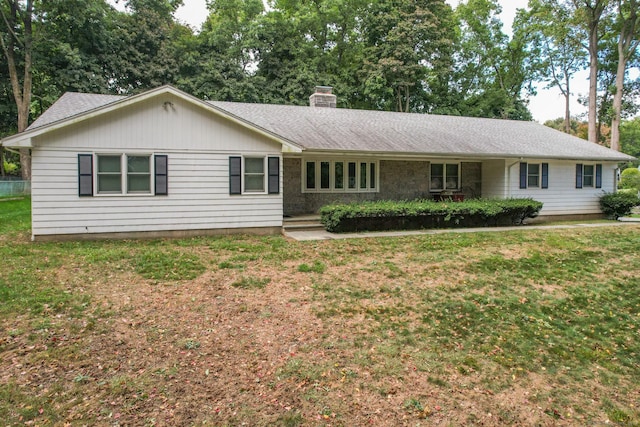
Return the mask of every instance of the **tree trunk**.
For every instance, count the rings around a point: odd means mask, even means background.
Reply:
[[[566,92],[564,93],[565,99],[565,112],[564,129],[566,134],[571,134],[571,128],[570,105],[570,81],[569,74],[565,72],[566,86]]]
[[[592,20],[589,24],[589,50],[590,60],[589,71],[590,69],[589,78],[588,117],[588,140],[591,142],[598,143],[597,126],[597,90],[598,68],[598,25],[599,17]]]
[[[611,127],[611,148],[618,151],[620,150],[620,135],[619,128],[621,120],[622,103],[624,92],[624,80],[627,61],[633,54],[638,45],[638,40],[634,40],[637,30],[638,22],[637,5],[636,0],[629,1],[630,11],[629,17],[625,18],[621,0],[618,0],[619,13],[622,25],[618,43],[618,64],[616,73],[615,90],[612,105],[613,111],[613,115]]]
[[[11,85],[18,112],[17,125],[18,132],[23,132],[28,126],[32,87],[32,30],[33,0],[27,0],[24,12],[20,8],[20,0],[9,0],[11,12],[8,17],[2,14],[9,34],[6,43],[2,36],[0,40],[7,62]],[[31,158],[29,149],[24,148],[19,150],[22,176],[23,180],[29,180],[31,176]],[[24,40],[18,40],[13,30],[18,24],[18,17],[22,18],[22,24],[24,28]],[[22,82],[20,82],[19,72],[15,57],[16,51],[23,54],[23,70]]]

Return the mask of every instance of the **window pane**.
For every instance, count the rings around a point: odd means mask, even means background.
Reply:
[[[431,164],[430,168],[431,172],[430,183],[430,188],[438,190],[439,189],[443,189],[444,175],[444,164]]]
[[[367,187],[367,163],[360,163],[360,188],[362,189],[366,189]]]
[[[342,162],[336,162],[334,166],[334,172],[335,170],[334,178],[335,182],[334,184],[336,189],[343,189],[344,187],[344,163]]]
[[[458,170],[459,164],[446,164],[446,189],[458,189]]]
[[[374,163],[370,163],[370,188],[373,189],[375,188],[376,182],[376,170],[375,168],[376,164]]]
[[[146,173],[150,173],[150,165],[149,156],[127,156],[127,167],[128,172]]]
[[[588,187],[593,187],[594,185],[594,166],[592,165],[584,165],[583,168],[583,186]]]
[[[316,185],[315,184],[315,162],[307,162],[306,165],[306,188],[309,189],[315,189]]]
[[[324,189],[329,189],[330,187],[330,163],[328,162],[321,162],[321,171],[320,169],[321,175],[321,188]]]
[[[150,174],[130,174],[127,178],[127,192],[146,192],[146,193],[150,192]]]
[[[121,156],[109,156],[99,155],[98,158],[98,173],[107,172],[120,173],[121,169]]]
[[[540,165],[538,164],[528,164],[528,178],[527,183],[528,187],[539,187]]]
[[[264,159],[262,158],[245,158],[245,173],[258,173],[263,174],[264,172]]]
[[[99,173],[98,177],[98,192],[101,193],[111,192],[114,193],[121,193],[121,174],[106,174],[100,175]]]
[[[264,192],[264,175],[245,175],[245,191],[250,192]]]
[[[356,188],[356,163],[354,162],[349,162],[348,165],[348,186],[351,190]]]

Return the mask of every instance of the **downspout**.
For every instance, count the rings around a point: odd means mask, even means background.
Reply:
[[[511,194],[512,192],[510,179],[511,181],[511,170],[513,166],[522,162],[523,158],[521,157],[520,159],[508,166],[507,173],[507,198],[511,198]]]

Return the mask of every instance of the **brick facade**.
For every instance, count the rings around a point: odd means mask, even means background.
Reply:
[[[380,160],[379,165],[379,192],[373,193],[328,192],[324,193],[302,193],[302,160],[298,158],[284,158],[283,167],[283,183],[284,215],[291,215],[316,213],[322,206],[336,202],[341,202],[345,203],[374,200],[408,200],[433,197],[429,191],[429,161],[412,161]],[[481,190],[481,162],[463,162],[461,166],[461,185],[466,197],[479,197]]]

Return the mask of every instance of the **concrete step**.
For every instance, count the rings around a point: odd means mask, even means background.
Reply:
[[[286,217],[283,221],[283,229],[286,231],[313,231],[324,230],[324,228],[320,221],[320,217],[316,215],[310,215],[308,216]]]

